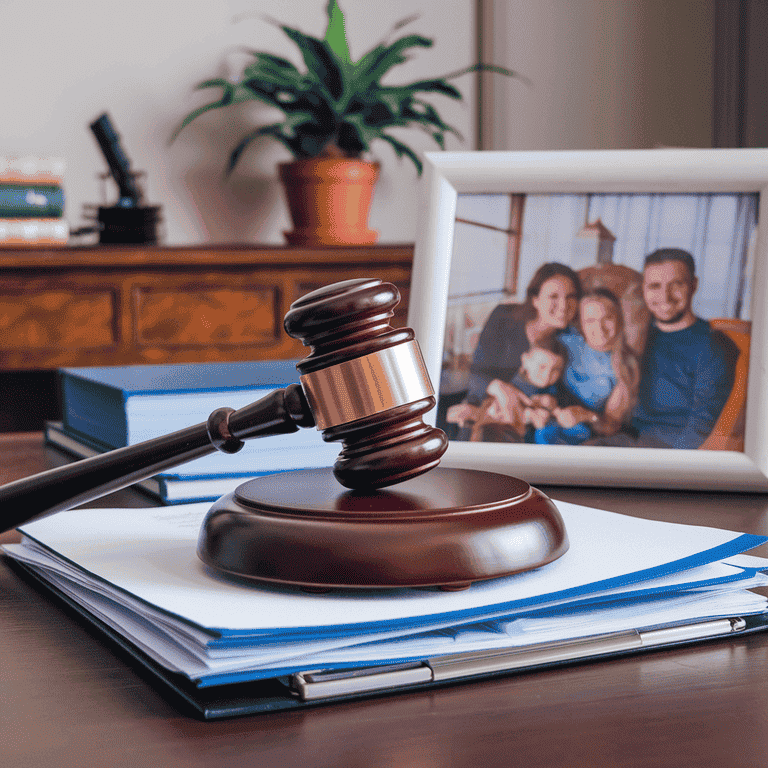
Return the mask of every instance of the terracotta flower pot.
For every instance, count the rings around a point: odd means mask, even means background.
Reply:
[[[374,188],[379,172],[379,164],[352,159],[335,157],[306,159],[280,164],[279,173],[284,186],[294,227],[293,231],[284,233],[289,244],[302,246],[325,245],[363,245],[375,243],[379,233],[368,228],[367,220]]]

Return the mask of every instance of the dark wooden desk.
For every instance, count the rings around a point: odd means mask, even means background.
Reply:
[[[94,636],[0,564],[0,754],[6,766],[118,766],[168,768],[175,766],[258,766],[343,768],[357,766],[409,768],[543,766],[634,766],[638,767],[768,766],[768,636],[758,636],[539,672],[403,695],[206,724],[180,714]],[[755,495],[550,488],[548,492],[556,498],[651,518],[703,524],[761,534],[768,534],[768,495]],[[37,434],[0,436],[0,481],[4,482],[53,465]],[[148,502],[133,492],[122,492],[108,503],[145,506]]]

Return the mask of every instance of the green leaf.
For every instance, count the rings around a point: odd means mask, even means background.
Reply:
[[[422,127],[430,133],[432,125],[439,130],[441,134],[448,132],[452,133],[462,140],[461,134],[454,128],[444,122],[433,105],[421,100],[413,100],[412,104],[405,107],[405,115],[411,119],[422,124]],[[419,107],[420,111],[413,108]]]
[[[266,54],[257,54],[253,63],[249,64],[243,71],[243,80],[261,78],[277,83],[299,87],[305,78],[293,64],[277,57],[273,57]]]
[[[327,7],[328,23],[326,30],[324,41],[340,62],[347,63],[351,62],[348,43],[345,31],[345,25],[344,16],[336,0],[330,0]]]
[[[396,153],[399,158],[406,156],[413,162],[417,169],[418,175],[421,175],[423,170],[423,164],[414,152],[406,145],[394,138],[386,134],[382,133],[380,138],[388,142],[394,148]]]
[[[305,88],[303,78],[290,79],[270,72],[265,72],[255,69],[244,72],[244,79],[241,85],[248,88],[258,90],[265,93],[281,90],[295,93],[299,93]]]
[[[294,64],[289,60],[273,54],[251,50],[247,51],[261,62],[269,63],[276,68],[290,70],[296,72],[298,71]]]
[[[343,91],[343,76],[339,65],[333,53],[324,42],[302,33],[298,30],[283,26],[282,29],[285,33],[299,48],[312,79],[323,85],[334,100],[338,100],[341,96]]]
[[[175,141],[181,131],[195,119],[208,111],[230,105],[236,101],[235,96],[235,87],[226,80],[217,79],[205,81],[197,85],[195,89],[201,89],[211,87],[222,87],[222,96],[218,101],[212,102],[199,108],[194,110],[184,118],[182,122],[175,131],[171,135],[170,142]]]
[[[335,136],[335,145],[348,157],[360,157],[362,154],[370,149],[369,143],[354,124],[346,121],[339,125],[338,129]]]
[[[342,125],[355,135],[355,144],[359,147],[355,153],[358,154],[369,150],[371,142],[382,137],[383,133],[380,127],[366,123],[365,118],[363,114],[345,115]],[[341,149],[345,150],[347,149],[340,140],[339,144]]]
[[[296,128],[301,125],[316,122],[316,113],[308,111],[298,111],[287,115],[283,125],[295,133]]]
[[[281,124],[272,124],[274,125],[263,126],[247,134],[238,144],[230,155],[229,161],[225,172],[228,177],[230,175],[243,153],[250,143],[260,135],[269,135],[275,138],[279,138]]]
[[[404,107],[412,98],[412,94],[396,89],[380,88],[369,92],[370,98],[365,101],[371,105],[374,101],[382,103],[395,115],[400,115]]]
[[[328,144],[330,144],[334,138],[334,133],[327,133],[318,130],[314,133],[303,131],[297,137],[299,144],[299,150],[296,156],[302,158],[316,157],[320,155]]]
[[[275,55],[257,51],[250,49],[243,49],[248,53],[253,56],[257,63],[271,66],[278,70],[289,70],[298,73],[297,69],[293,63],[286,59]]]
[[[437,132],[433,132],[431,135],[434,141],[437,143],[441,150],[445,151],[445,138],[443,133]]]
[[[388,87],[386,90],[395,93],[400,93],[412,95],[419,93],[439,93],[453,99],[458,100],[462,100],[462,94],[458,89],[444,81],[444,79],[431,79],[429,80],[415,81],[411,83],[399,86]]]
[[[404,27],[420,18],[417,13],[412,16],[408,16],[395,23],[391,30],[387,33],[385,37],[365,54],[360,59],[354,66],[359,73],[363,73],[368,71],[373,63],[382,53],[388,49],[389,45],[387,41],[392,33]],[[403,57],[404,62],[407,57]]]
[[[353,87],[356,92],[366,91],[372,84],[376,83],[394,66],[408,60],[404,52],[410,48],[417,47],[430,48],[433,44],[433,40],[416,34],[403,37],[388,46],[384,45],[377,46],[362,57],[355,66]]]
[[[230,154],[226,172],[227,177],[231,174],[241,157],[252,141],[260,136],[269,136],[283,144],[294,157],[313,157],[319,154],[331,138],[329,134],[317,131],[313,134],[307,130],[307,123],[303,126],[306,130],[289,133],[285,132],[285,123],[280,122],[262,126],[252,131],[245,136]]]
[[[444,148],[446,133],[452,133],[463,140],[460,133],[453,127],[444,122],[433,105],[425,101],[409,97],[402,100],[396,99],[390,103],[397,107],[395,119],[380,122],[377,127],[383,130],[393,125],[399,125],[405,127],[419,128],[428,134],[440,147]],[[368,115],[368,109],[375,114],[375,105],[368,108],[362,113]]]
[[[359,109],[354,113],[361,115],[368,126],[385,127],[398,125],[404,123],[400,118],[398,110],[393,110],[383,101],[376,99],[362,102]]]
[[[324,134],[332,135],[338,122],[338,114],[329,95],[325,92],[306,90],[294,91],[290,89],[276,89],[270,84],[266,85],[260,81],[249,81],[243,84],[252,91],[253,98],[257,98],[283,111],[285,115],[285,123],[290,129],[300,122],[304,124],[315,123]]]

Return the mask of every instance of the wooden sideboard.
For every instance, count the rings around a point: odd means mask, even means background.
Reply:
[[[396,316],[398,324],[405,321],[413,248],[409,245],[382,245],[369,247],[308,249],[276,246],[201,246],[197,247],[103,246],[75,248],[0,250],[0,370],[43,370],[66,366],[170,363],[303,357],[302,344],[286,336],[281,323],[290,304],[305,293],[332,282],[359,277],[378,277],[395,283],[404,295]]]
[[[18,380],[21,372],[43,372],[31,386],[51,394],[53,371],[59,367],[302,358],[307,350],[283,331],[283,317],[293,300],[325,284],[358,277],[378,277],[396,284],[403,297],[393,321],[396,326],[406,323],[413,245],[384,245],[342,248],[298,248],[282,246],[98,246],[82,247],[0,249],[0,371],[4,376],[0,421],[17,398],[11,393],[29,391],[30,384]],[[23,423],[27,429],[39,427],[39,419]]]

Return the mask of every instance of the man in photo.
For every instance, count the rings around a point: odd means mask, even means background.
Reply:
[[[662,248],[645,257],[643,280],[643,298],[653,318],[642,363],[638,402],[631,425],[637,436],[637,445],[672,448],[697,449],[712,431],[733,386],[736,353],[726,336],[712,331],[708,322],[695,316],[691,307],[694,294],[698,286],[693,256],[684,249]]]

